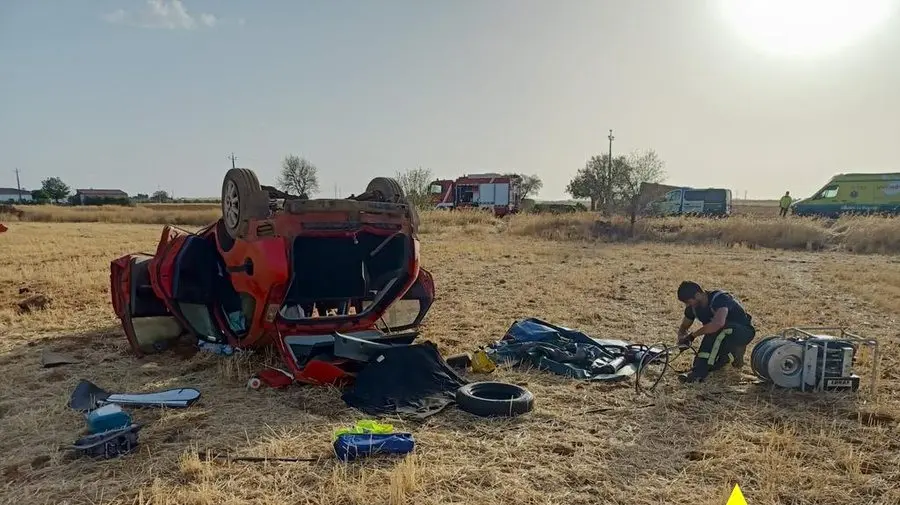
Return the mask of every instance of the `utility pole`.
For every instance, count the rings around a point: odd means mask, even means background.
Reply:
[[[22,193],[19,176],[19,170],[17,167],[15,170],[17,182],[17,186],[18,194],[17,192],[18,198],[18,200],[21,205],[22,202],[22,197],[21,193]]]
[[[611,212],[612,204],[612,196],[613,184],[612,179],[613,175],[612,166],[613,161],[612,158],[612,143],[615,138],[613,135],[613,130],[610,128],[608,137],[609,143],[608,165],[607,182],[607,212]]]
[[[233,169],[236,168],[235,162],[236,158],[233,152],[232,152],[230,156],[228,157],[232,162],[232,167]]]

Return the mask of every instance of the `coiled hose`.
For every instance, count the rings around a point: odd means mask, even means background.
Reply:
[[[640,394],[646,392],[653,391],[661,381],[673,362],[677,360],[685,351],[690,350],[696,357],[697,351],[693,346],[682,346],[672,347],[665,343],[661,342],[651,346],[647,346],[639,344],[631,347],[640,354],[637,364],[637,369],[635,373],[635,393]],[[655,364],[662,364],[663,368],[659,375],[649,388],[642,387],[641,380],[644,369],[648,366]],[[678,349],[678,353],[673,356],[674,349]]]

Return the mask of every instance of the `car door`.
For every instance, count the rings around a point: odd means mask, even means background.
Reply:
[[[376,327],[388,334],[393,334],[406,332],[418,327],[429,310],[434,300],[435,287],[432,274],[427,270],[420,267],[416,280],[401,298],[394,302],[377,323]]]
[[[149,265],[149,273],[153,291],[185,328],[198,338],[213,342],[225,343],[232,333],[227,325],[224,305],[235,306],[239,310],[241,302],[227,295],[236,294],[230,284],[221,259],[213,241],[173,226],[166,226],[163,230],[155,255]]]
[[[704,204],[705,192],[698,190],[688,190],[683,192],[682,214],[700,214],[704,212]]]
[[[132,253],[111,261],[110,288],[111,300],[115,314],[120,320],[127,340],[133,352],[139,356],[160,352],[170,347],[185,331],[181,323],[169,310],[164,301],[157,296],[151,285],[149,267],[153,255],[144,253]]]

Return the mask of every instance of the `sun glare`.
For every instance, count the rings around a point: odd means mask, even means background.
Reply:
[[[790,56],[805,56],[834,51],[853,44],[873,31],[877,25],[889,18],[898,4],[898,0],[719,0],[722,13],[741,38],[745,39],[747,43],[767,52]]]

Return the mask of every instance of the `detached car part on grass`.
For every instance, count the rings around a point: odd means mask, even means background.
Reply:
[[[189,407],[200,399],[201,394],[199,390],[192,388],[177,388],[151,393],[113,393],[105,390],[86,380],[81,380],[71,394],[68,407],[83,412],[88,412],[105,405],[113,404],[122,406],[141,407],[179,408]]]
[[[417,213],[394,178],[374,178],[362,194],[345,199],[315,199],[292,197],[270,187],[261,186],[252,170],[239,168],[228,170],[222,184],[222,218],[194,233],[172,226],[164,227],[155,253],[131,253],[111,262],[111,302],[134,352],[140,355],[159,352],[171,346],[185,333],[206,341],[227,344],[241,350],[275,345],[295,380],[312,383],[338,383],[352,379],[365,357],[380,345],[409,344],[418,336],[417,329],[435,299],[432,275],[420,266]]]

